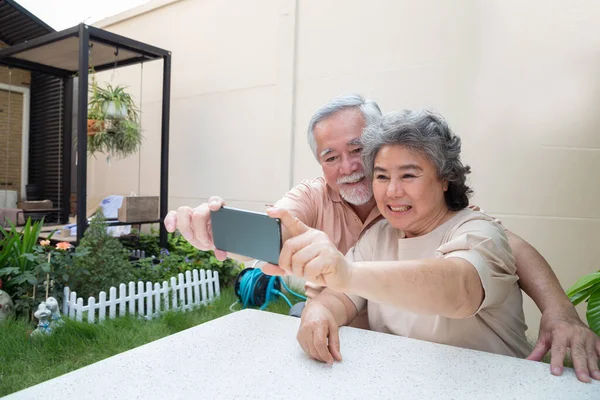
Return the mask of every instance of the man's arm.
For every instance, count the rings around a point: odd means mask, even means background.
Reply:
[[[519,284],[522,289],[536,304],[542,313],[548,310],[561,310],[565,312],[577,314],[574,307],[567,297],[551,267],[545,259],[536,249],[523,239],[509,230],[505,230],[514,256],[516,261],[517,274],[519,277]]]
[[[600,355],[600,338],[582,322],[574,307],[566,295],[550,266],[543,256],[532,246],[516,234],[506,230],[510,245],[515,258],[520,287],[536,304],[542,313],[539,336],[535,347],[528,360],[540,361],[549,350],[551,350],[551,372],[556,375],[561,375],[563,371],[563,363],[568,347],[571,351],[571,356],[578,379],[584,382],[589,382],[591,377],[600,381],[600,372],[598,366],[598,359]]]

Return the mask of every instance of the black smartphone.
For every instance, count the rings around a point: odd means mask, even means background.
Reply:
[[[279,219],[270,218],[266,213],[262,213],[229,207],[223,207],[217,211],[211,211],[210,215],[212,228],[213,240],[216,248],[225,251],[267,262],[277,265],[282,245],[281,224]]]

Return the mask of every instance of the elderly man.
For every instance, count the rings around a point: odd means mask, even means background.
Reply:
[[[361,138],[364,128],[380,118],[381,112],[377,104],[358,95],[349,95],[333,99],[315,113],[308,126],[308,142],[323,171],[323,177],[303,182],[288,192],[276,203],[277,207],[289,210],[291,214],[309,227],[325,232],[343,254],[355,245],[362,233],[381,218],[372,194],[371,183],[365,177],[361,157]],[[542,313],[542,317],[538,342],[528,359],[539,361],[551,349],[551,373],[561,376],[566,349],[570,348],[574,366],[578,377],[582,381],[590,381],[590,374],[599,381],[598,358],[600,354],[600,339],[580,319],[573,306],[566,296],[548,263],[532,246],[518,236],[507,230],[510,245],[515,258],[520,287],[532,298]],[[172,232],[178,229],[191,244],[202,250],[214,250],[217,258],[224,259],[227,253],[215,248],[210,230],[210,210],[218,210],[224,203],[219,197],[211,197],[208,202],[195,208],[181,207],[176,211],[170,211],[164,222],[168,231]],[[311,323],[337,329],[336,321],[311,319]],[[307,286],[307,297],[313,297],[320,292],[318,287]],[[302,323],[307,323],[308,316],[305,309]],[[284,230],[284,242],[291,235]]]

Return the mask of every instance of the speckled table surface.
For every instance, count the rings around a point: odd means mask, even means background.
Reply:
[[[295,338],[300,319],[254,310],[243,310],[134,349],[10,395],[5,399],[113,399],[254,398],[295,399],[329,398],[448,399],[600,399],[600,382],[585,384],[578,381],[570,368],[560,377],[552,376],[546,364],[345,327],[340,330],[341,349],[344,360],[331,366],[309,359],[302,351]]]

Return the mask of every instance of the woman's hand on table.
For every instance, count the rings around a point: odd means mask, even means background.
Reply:
[[[317,301],[309,301],[303,312],[300,326],[298,331],[297,338],[298,342],[306,354],[314,359],[325,362],[331,365],[334,361],[342,361],[342,357],[340,351],[339,328],[332,313],[323,305]]]

